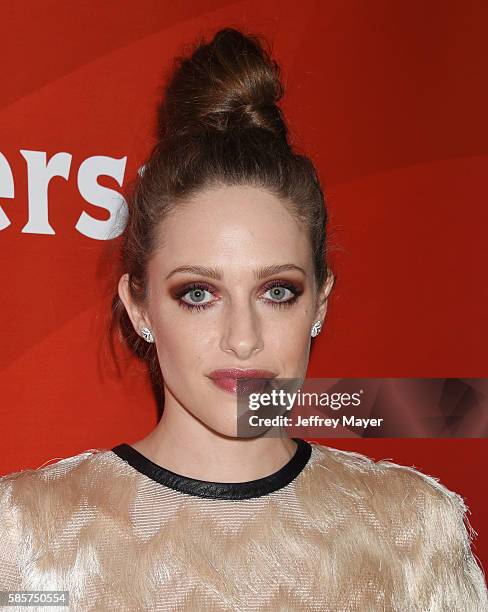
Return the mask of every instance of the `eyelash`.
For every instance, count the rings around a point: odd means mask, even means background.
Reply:
[[[197,282],[186,285],[177,291],[175,296],[180,306],[192,312],[203,310],[212,306],[212,303],[204,304],[189,304],[181,298],[194,289],[197,289],[207,291],[215,296],[215,292],[211,286],[203,282]],[[265,302],[276,308],[284,308],[291,307],[297,300],[303,291],[288,281],[272,281],[265,286],[264,293],[276,287],[282,287],[292,292],[293,296],[285,301],[279,302],[271,300],[265,300]]]

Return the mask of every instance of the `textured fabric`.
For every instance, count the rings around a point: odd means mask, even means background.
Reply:
[[[363,455],[312,444],[311,457],[294,480],[274,492],[249,499],[206,499],[172,489],[144,475],[110,450],[93,449],[38,469],[14,473],[0,478],[0,590],[69,590],[71,610],[173,610],[286,611],[319,610],[323,612],[484,612],[488,609],[486,582],[469,546],[473,532],[467,520],[464,500],[434,479],[414,469],[385,461],[375,462]],[[44,611],[64,608],[38,607]]]

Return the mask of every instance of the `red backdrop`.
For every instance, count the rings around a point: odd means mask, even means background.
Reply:
[[[170,68],[172,58],[198,37],[228,24],[267,36],[282,67],[287,92],[283,106],[297,144],[315,160],[326,190],[330,215],[330,261],[337,278],[326,321],[310,362],[309,377],[487,377],[486,342],[488,334],[487,231],[488,160],[486,4],[460,0],[456,2],[328,0],[258,1],[197,0],[175,3],[147,0],[90,2],[50,0],[25,4],[1,0],[0,35],[3,48],[0,96],[0,215],[2,336],[0,340],[1,442],[0,474],[32,467],[94,447],[104,448],[143,437],[156,423],[155,403],[142,367],[131,359],[118,377],[104,351],[102,340],[113,284],[110,250],[117,242],[91,238],[76,229],[81,214],[106,222],[111,214],[83,193],[79,169],[86,159],[101,155],[118,160],[122,180],[100,175],[99,184],[117,192],[131,180],[153,142],[154,111],[164,73]],[[419,468],[463,496],[471,510],[469,517],[479,536],[473,549],[485,567],[488,563],[488,521],[485,488],[481,484],[487,456],[486,440],[334,440],[322,442]],[[57,153],[65,176],[52,179],[44,203],[36,191],[36,167]],[[35,233],[43,213],[47,214],[52,233]]]

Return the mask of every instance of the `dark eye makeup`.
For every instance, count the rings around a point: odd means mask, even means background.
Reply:
[[[218,299],[218,293],[214,287],[208,283],[200,281],[185,284],[170,292],[173,297],[181,307],[194,312],[206,309],[212,306]],[[260,300],[276,308],[287,308],[295,304],[298,299],[303,292],[303,288],[301,286],[289,281],[281,280],[274,280],[265,284],[262,290]],[[217,299],[204,302],[206,292]],[[261,297],[268,292],[272,297]],[[193,297],[188,298],[188,294],[193,294]],[[203,303],[198,303],[201,299]]]

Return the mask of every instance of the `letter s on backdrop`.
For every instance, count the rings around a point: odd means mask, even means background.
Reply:
[[[114,239],[122,233],[125,227],[128,209],[126,201],[121,194],[112,189],[99,185],[97,181],[98,176],[109,176],[115,179],[120,186],[122,186],[127,159],[127,156],[119,159],[105,156],[92,156],[83,161],[79,168],[77,181],[80,194],[88,203],[104,208],[110,212],[109,220],[100,220],[92,217],[83,211],[79,218],[75,227],[82,234],[93,239],[104,240]]]

